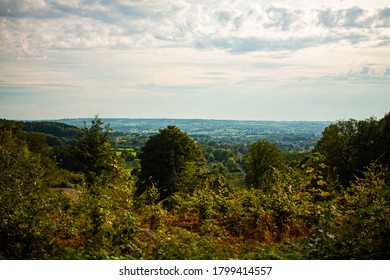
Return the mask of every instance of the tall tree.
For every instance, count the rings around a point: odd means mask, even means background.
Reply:
[[[361,120],[357,122],[357,132],[354,141],[354,145],[357,151],[357,167],[359,171],[363,171],[363,169],[369,166],[372,161],[378,159],[382,154],[382,149],[378,148],[378,143],[381,137],[379,127],[379,122],[373,117],[365,120]]]
[[[325,156],[326,165],[333,169],[334,175],[338,177],[344,187],[349,186],[356,176],[360,176],[364,170],[374,161],[378,160],[383,163],[389,163],[389,140],[390,114],[386,114],[384,118],[378,121],[374,118],[359,121],[351,119],[346,121],[345,120],[339,121],[335,124],[331,124],[324,130],[321,139],[316,143],[315,151],[320,153]]]
[[[91,208],[89,209],[91,221],[91,232],[95,239],[94,243],[97,245],[102,241],[102,227],[106,220],[107,208],[109,204],[106,193],[109,186],[114,187],[121,175],[121,171],[118,158],[115,153],[111,148],[109,141],[110,130],[108,125],[103,130],[103,122],[96,116],[92,122],[90,127],[85,126],[77,137],[78,145],[75,150],[75,156],[86,179],[87,191],[88,198],[90,201]]]
[[[257,188],[265,188],[264,183],[272,171],[273,167],[274,168],[280,169],[284,167],[284,162],[282,153],[277,144],[269,142],[265,140],[259,140],[249,145],[245,160],[246,164],[246,181],[249,186]]]
[[[185,133],[175,126],[169,126],[159,131],[159,133],[153,136],[146,142],[140,155],[141,170],[139,178],[137,194],[143,193],[151,184],[156,185],[159,192],[161,200],[166,198],[175,192],[191,188],[191,183],[196,176],[202,171],[205,159],[199,146]]]
[[[115,153],[111,148],[109,141],[110,130],[109,126],[103,127],[103,122],[97,115],[92,122],[90,127],[85,126],[77,136],[78,144],[75,150],[75,157],[80,168],[86,177],[87,184],[92,185],[98,182],[102,183],[104,185],[113,181],[114,181],[119,174],[119,163],[118,158]]]
[[[320,153],[325,156],[325,164],[331,167],[340,180],[343,186],[347,187],[353,177],[354,171],[357,170],[358,164],[358,151],[355,144],[358,131],[358,121],[351,119],[347,121],[339,121],[335,124],[328,125],[323,132],[321,139],[316,143],[315,151]]]
[[[377,154],[380,158],[381,162],[382,162],[388,165],[390,164],[390,110],[379,122],[378,126],[379,134],[379,138],[377,144]]]

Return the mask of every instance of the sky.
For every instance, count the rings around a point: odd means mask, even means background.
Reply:
[[[0,118],[24,120],[92,117],[98,114],[103,118],[176,118],[262,120],[320,120],[363,119],[373,116],[381,119],[390,109],[390,0],[232,0],[228,1],[194,0],[0,0]]]

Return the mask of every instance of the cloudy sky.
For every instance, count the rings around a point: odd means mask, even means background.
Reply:
[[[191,118],[271,120],[333,120],[353,118],[361,119],[373,116],[380,118],[390,110],[390,0],[232,0],[228,1],[200,0],[0,0],[0,118],[15,119],[52,119],[76,117],[92,117],[98,113],[101,117]]]

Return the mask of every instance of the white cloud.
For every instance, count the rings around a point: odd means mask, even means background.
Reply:
[[[28,48],[32,54],[39,49],[74,48],[127,48],[136,45],[142,47],[142,43],[148,46],[168,46],[199,47],[203,48],[214,47],[236,51],[258,51],[277,49],[294,50],[323,44],[338,43],[343,36],[353,45],[366,36],[362,28],[371,29],[370,37],[380,41],[384,26],[390,25],[390,13],[387,8],[377,9],[366,9],[355,7],[339,10],[337,6],[325,9],[290,7],[291,2],[277,1],[271,5],[266,1],[245,1],[227,2],[213,1],[208,2],[196,1],[107,1],[65,1],[59,0],[19,1],[1,0],[0,5],[0,14],[3,18],[2,45],[12,45],[15,52],[28,53]]]
[[[0,16],[17,17],[40,17],[44,15],[47,10],[47,3],[43,0],[2,0],[0,3]]]
[[[173,92],[176,99],[188,103],[195,103],[196,92],[201,98],[200,103],[207,104],[207,94],[214,95],[213,103],[224,93],[245,92],[246,97],[260,98],[254,92],[263,91],[262,99],[274,92],[289,94],[292,85],[303,83],[315,91],[316,82],[330,84],[337,87],[344,82],[379,83],[388,88],[390,63],[390,9],[386,1],[340,0],[325,1],[315,0],[286,1],[251,0],[222,1],[190,0],[35,0],[0,0],[0,102],[5,87],[19,86],[25,91],[30,86],[48,93],[53,91],[66,96],[76,89],[82,96],[96,97],[108,102],[107,92],[126,102],[131,99],[146,102],[141,96],[153,96],[157,104],[163,100],[162,95],[169,96]]]

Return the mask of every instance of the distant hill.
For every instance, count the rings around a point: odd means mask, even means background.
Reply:
[[[46,134],[50,134],[57,137],[69,138],[73,138],[81,131],[78,127],[61,122],[43,121],[27,121],[23,122],[25,131],[32,131],[44,133]]]
[[[105,123],[110,125],[114,132],[134,133],[143,134],[152,134],[158,132],[158,130],[166,127],[170,125],[176,126],[190,135],[206,135],[215,137],[228,136],[252,136],[276,134],[281,135],[305,135],[320,136],[322,132],[331,122],[329,121],[251,121],[229,120],[186,119],[140,119],[118,118],[101,119]],[[79,127],[83,126],[86,122],[87,125],[91,124],[92,118],[88,119],[63,119],[56,121]]]
[[[219,139],[226,139],[222,142],[239,143],[247,145],[259,139],[263,139],[276,143],[285,151],[295,151],[304,152],[313,149],[315,144],[320,138],[323,131],[331,122],[327,121],[251,121],[229,120],[186,119],[140,119],[118,118],[107,118],[101,120],[113,130],[112,137],[122,137],[126,135],[137,135],[144,139],[157,133],[161,129],[165,128],[170,125],[176,126],[195,140],[200,141],[208,138]],[[88,126],[91,124],[92,118],[85,119],[62,119],[56,121],[79,127]]]
[[[75,144],[75,136],[79,133],[80,129],[78,127],[61,122],[49,121],[20,121],[4,120],[0,120],[0,122],[6,123],[9,122],[13,122],[21,126],[24,131],[29,132],[35,132],[44,134],[47,143],[52,146],[58,146],[66,144]]]

